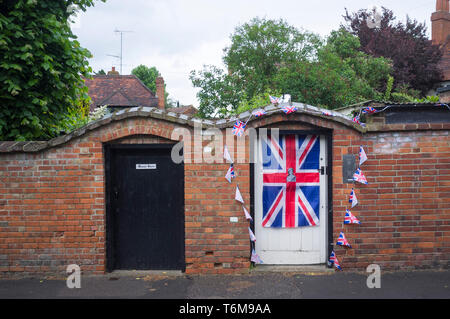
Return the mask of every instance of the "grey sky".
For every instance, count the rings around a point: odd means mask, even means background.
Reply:
[[[123,35],[123,74],[129,74],[133,68],[139,65],[156,66],[164,78],[169,96],[183,105],[192,104],[197,107],[196,91],[189,80],[189,71],[201,69],[204,64],[211,64],[222,66],[222,49],[230,44],[229,37],[237,25],[247,22],[255,16],[277,19],[282,18],[292,25],[325,36],[332,30],[338,28],[343,21],[342,17],[346,8],[351,12],[377,5],[392,9],[399,20],[405,21],[407,15],[427,25],[428,33],[431,34],[430,16],[435,10],[436,0],[341,0],[304,1],[298,0],[183,0],[107,0],[106,4],[98,1],[95,6],[80,14],[73,29],[82,46],[90,50],[94,57],[89,61],[94,71],[102,69],[109,71],[113,65],[119,71],[119,59],[107,55],[120,55],[120,35],[114,33],[114,29],[134,31]]]

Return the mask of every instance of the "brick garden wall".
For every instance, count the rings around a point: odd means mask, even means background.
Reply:
[[[414,128],[397,125],[362,134],[351,126],[323,117],[304,114],[292,114],[288,118],[283,114],[274,114],[249,123],[249,127],[278,127],[282,129],[300,129],[323,128],[332,130],[333,146],[333,243],[342,229],[354,249],[335,248],[343,268],[361,270],[372,262],[391,269],[410,268],[449,267],[450,245],[450,139],[447,126]],[[0,274],[64,273],[67,265],[73,263],[80,265],[83,272],[99,274],[105,272],[105,211],[103,143],[172,143],[171,134],[175,127],[185,127],[192,133],[192,127],[171,121],[147,117],[129,117],[105,123],[52,147],[35,152],[19,152],[4,145],[0,158]],[[249,242],[246,222],[240,205],[234,200],[235,182],[240,189],[246,203],[250,203],[250,165],[248,159],[235,164],[237,175],[231,186],[224,178],[229,164],[185,162],[185,223],[186,273],[234,273],[247,271],[249,266]],[[361,220],[362,225],[342,226],[343,220],[348,203],[348,196],[353,185],[342,183],[342,159],[344,154],[358,154],[359,144],[364,146],[369,158],[362,168],[370,185],[357,184],[355,187],[360,204],[351,211]],[[232,216],[239,216],[238,223],[229,223]],[[24,149],[35,147],[35,144],[23,144]],[[230,152],[237,158],[236,148]]]

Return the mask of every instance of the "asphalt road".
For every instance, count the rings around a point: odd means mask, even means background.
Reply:
[[[191,276],[183,274],[175,275],[165,273],[146,275],[140,275],[132,273],[120,276],[113,274],[98,276],[81,276],[81,288],[68,288],[66,284],[66,278],[42,278],[0,279],[0,299],[108,299],[207,299],[344,299],[450,299],[450,270],[433,271],[382,272],[380,278],[381,288],[368,288],[367,283],[368,274],[347,272],[306,273],[254,272],[247,275],[207,275]]]

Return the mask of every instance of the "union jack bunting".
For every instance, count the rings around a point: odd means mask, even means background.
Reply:
[[[328,116],[333,116],[331,115],[333,114],[328,111],[322,111],[322,114]]]
[[[365,108],[362,111],[362,113],[368,114],[372,114],[377,112],[378,111],[374,108],[369,106]]]
[[[361,124],[359,115],[358,115],[354,117],[352,121],[358,124]]]
[[[255,242],[256,240],[256,238],[250,227],[248,227],[249,234],[250,238],[251,241]]]
[[[282,109],[284,113],[289,114],[294,112],[297,111],[297,108],[293,106],[283,106]]]
[[[233,163],[231,163],[229,168],[225,176],[225,177],[228,181],[230,183],[233,178],[235,178],[234,166]]]
[[[368,183],[365,176],[362,172],[360,168],[358,168],[355,172],[353,176],[353,180],[360,183],[365,184],[367,185]]]
[[[340,232],[340,234],[337,241],[336,245],[346,246],[350,248],[351,248],[351,246],[345,237],[345,236],[343,232]]]
[[[259,256],[260,255],[257,255],[254,249],[252,249],[251,260],[251,262],[253,262],[257,264],[262,264],[263,262]]]
[[[344,220],[344,224],[361,224],[359,220],[358,220],[347,208],[346,213]]]
[[[358,200],[357,199],[356,194],[353,188],[352,188],[349,198],[349,203],[351,203],[351,206],[352,208],[358,204]]]
[[[236,186],[235,199],[235,200],[240,202],[244,204],[244,201],[241,194],[238,186]]]
[[[280,103],[281,97],[280,98],[271,96],[269,94],[269,98],[271,103],[276,105]]]
[[[361,165],[368,159],[366,154],[362,146],[360,146],[359,157],[359,165]]]
[[[333,264],[334,264],[337,269],[342,270],[342,269],[336,256],[334,251],[333,250],[330,256],[329,261],[329,262]]]
[[[261,109],[258,109],[254,111],[253,110],[252,114],[257,117],[259,117],[265,115],[266,113],[265,111]]]
[[[245,207],[246,206],[243,206],[243,210],[246,218],[248,220],[253,220],[251,216]]]
[[[316,135],[285,135],[277,137],[271,136],[261,139],[263,167],[263,189],[262,193],[263,209],[262,227],[285,228],[290,228],[319,225],[319,218],[320,192],[319,183],[320,179],[319,170],[320,138]]]
[[[224,159],[231,163],[233,163],[233,159],[232,161],[230,154],[228,150],[227,145],[225,145],[224,148]]]
[[[232,133],[237,136],[239,137],[243,135],[246,125],[246,124],[241,121],[237,120],[234,125],[233,128]]]

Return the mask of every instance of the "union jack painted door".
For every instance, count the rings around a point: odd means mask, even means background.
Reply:
[[[257,148],[258,159],[255,165],[255,218],[256,252],[266,264],[318,264],[326,262],[326,230],[327,226],[326,215],[327,194],[326,175],[321,175],[320,168],[326,166],[326,141],[324,136],[308,134],[293,134],[283,135],[277,136],[260,136],[258,142],[254,144]]]

